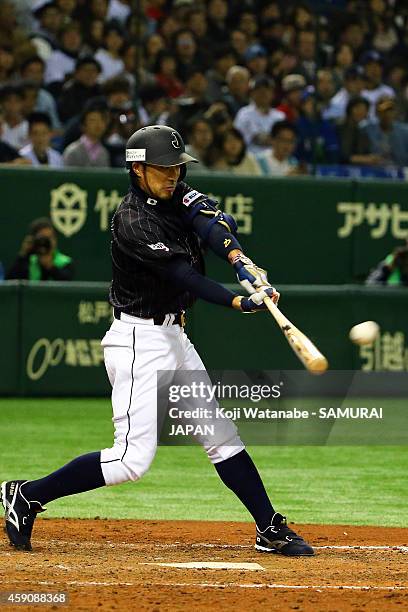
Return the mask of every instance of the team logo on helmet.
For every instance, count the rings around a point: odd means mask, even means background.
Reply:
[[[176,132],[172,132],[172,138],[171,142],[174,148],[177,149],[181,148],[181,144],[178,138],[178,136]]]

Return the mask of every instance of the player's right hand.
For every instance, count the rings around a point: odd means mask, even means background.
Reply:
[[[253,313],[258,311],[267,310],[267,308],[263,300],[267,297],[271,298],[276,305],[280,296],[276,289],[268,285],[261,288],[249,297],[239,296],[235,297],[232,304],[234,308],[239,310],[244,313]]]

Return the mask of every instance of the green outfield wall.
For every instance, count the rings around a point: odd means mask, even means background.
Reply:
[[[278,179],[211,174],[188,177],[189,183],[200,191],[211,194],[219,200],[222,209],[234,215],[238,223],[240,240],[248,254],[270,271],[270,276],[275,284],[341,284],[363,279],[371,268],[395,247],[408,237],[408,183],[388,181],[379,182],[295,177]],[[8,268],[18,250],[29,222],[36,217],[49,215],[58,233],[61,250],[74,258],[76,263],[76,279],[82,281],[108,281],[110,277],[109,244],[110,220],[128,186],[128,179],[124,170],[63,170],[0,168],[1,197],[0,220],[2,231],[0,245],[0,260]],[[231,268],[209,256],[208,271],[217,280],[232,282]]]
[[[55,396],[96,396],[109,394],[109,387],[104,367],[100,341],[111,322],[112,312],[107,300],[107,283],[26,283],[5,282],[0,284],[0,316],[2,331],[2,346],[0,354],[0,395]],[[332,369],[344,369],[392,371],[408,371],[408,290],[395,288],[368,288],[349,285],[341,286],[282,286],[281,308],[294,323],[315,341],[328,358]],[[240,369],[255,370],[297,369],[301,367],[269,313],[245,314],[201,302],[194,307],[188,316],[188,333],[202,357],[208,369]],[[367,319],[377,320],[381,327],[381,333],[374,346],[358,348],[351,344],[347,337],[350,326]]]

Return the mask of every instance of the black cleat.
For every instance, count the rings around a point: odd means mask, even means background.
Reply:
[[[286,556],[314,556],[314,549],[300,536],[288,527],[285,517],[278,513],[275,513],[269,526],[262,532],[256,527],[256,538],[255,549],[261,552],[274,553],[279,553]]]
[[[35,519],[38,512],[46,510],[39,502],[35,501],[30,502],[23,496],[22,487],[27,481],[19,480],[15,481],[4,481],[1,485],[1,499],[5,512],[5,530],[12,546],[19,550],[31,551],[31,535]]]

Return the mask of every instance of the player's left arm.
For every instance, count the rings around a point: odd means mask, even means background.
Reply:
[[[245,288],[248,293],[252,294],[266,286],[270,288],[266,270],[258,266],[250,259],[244,255],[243,250],[236,236],[237,232],[237,224],[232,216],[219,210],[216,201],[190,188],[184,195],[183,204],[186,208],[187,217],[193,229],[213,252],[230,263],[234,267],[239,283]],[[275,291],[274,300],[277,304],[279,293]]]

